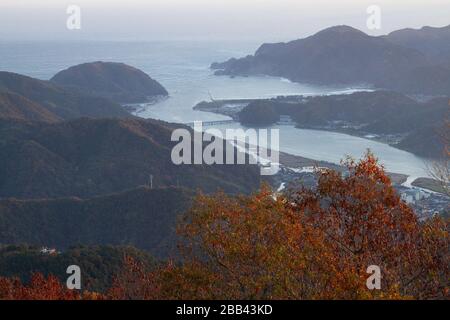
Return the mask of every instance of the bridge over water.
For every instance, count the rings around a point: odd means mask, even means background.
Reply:
[[[209,121],[199,122],[201,123],[203,127],[209,127],[219,125],[232,124],[236,124],[239,122],[238,121],[231,119],[229,120]],[[279,121],[275,124],[280,125],[295,125],[295,122],[288,116],[281,116]],[[184,124],[191,127],[194,127],[194,122],[189,122]]]
[[[234,124],[238,122],[234,120],[220,120],[218,121],[202,121],[204,122],[199,121],[203,127],[207,127],[219,125],[230,124]],[[194,122],[189,122],[184,124],[191,127],[194,127]]]

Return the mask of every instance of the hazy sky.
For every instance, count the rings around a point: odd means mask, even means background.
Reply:
[[[441,26],[450,24],[450,0],[316,0],[310,1],[296,0],[71,0],[0,0],[0,39],[26,40],[59,39],[64,40],[97,39],[110,40],[114,39],[145,40],[188,39],[250,39],[265,41],[278,41],[294,39],[308,35],[328,26],[343,24],[351,25],[371,34],[384,34],[396,29],[407,27],[420,27],[424,25]],[[382,29],[375,32],[367,29],[366,25],[368,5],[378,4],[382,10]],[[67,7],[72,4],[81,7],[81,30],[70,31],[66,29]]]

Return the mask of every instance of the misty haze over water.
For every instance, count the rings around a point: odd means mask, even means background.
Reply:
[[[385,34],[401,28],[419,28],[425,25],[443,26],[448,24],[448,14],[449,0],[381,0],[377,1],[367,0],[317,0],[313,1],[295,0],[130,0],[80,0],[76,1],[64,0],[1,0],[0,5],[0,39],[27,40],[56,40],[72,41],[84,39],[99,40],[183,40],[201,39],[206,40],[241,40],[263,42],[287,41],[308,36],[322,29],[335,25],[349,25],[373,35]],[[82,30],[72,31],[66,29],[67,7],[74,4],[81,8],[82,18]],[[368,7],[375,4],[382,8],[382,25],[380,30],[369,30],[366,25]]]

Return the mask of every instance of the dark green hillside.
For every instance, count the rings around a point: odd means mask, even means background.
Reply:
[[[439,159],[444,158],[445,154],[444,139],[441,133],[443,128],[438,125],[431,125],[415,130],[403,140],[395,146],[406,151],[408,151],[423,157],[430,158],[434,158]]]
[[[174,165],[171,158],[172,147],[176,144],[171,141],[171,134],[174,129],[172,125],[160,121],[137,119],[90,119],[84,118],[65,122],[59,122],[54,124],[38,123],[29,123],[17,121],[0,121],[0,198],[12,197],[23,198],[51,198],[75,196],[85,198],[119,192],[148,184],[152,174],[154,187],[179,186],[195,190],[200,189],[206,192],[212,192],[218,189],[233,193],[254,191],[259,187],[260,179],[258,166],[236,165]]]
[[[251,103],[246,107],[239,113],[239,120],[242,124],[246,125],[257,126],[265,126],[270,125],[279,121],[280,117],[274,107],[271,103],[267,101],[260,100]]]
[[[123,264],[124,257],[130,257],[145,264],[150,268],[154,265],[154,261],[148,253],[139,250],[132,247],[94,246],[77,246],[56,254],[48,254],[41,252],[42,247],[23,245],[8,245],[6,246],[0,246],[0,276],[5,277],[18,277],[24,282],[28,282],[32,274],[37,272],[47,275],[51,274],[57,276],[64,284],[69,275],[66,272],[68,266],[73,265],[79,266],[81,270],[81,279],[82,289],[97,292],[102,292],[110,287],[114,276],[119,273]]]
[[[76,198],[67,198],[51,200],[0,200],[0,243],[9,244],[17,244],[26,243],[31,245],[52,247],[63,250],[78,244],[89,245],[130,245],[145,250],[158,257],[166,257],[172,253],[176,245],[175,230],[177,217],[189,209],[193,193],[185,190],[176,188],[156,189],[152,190],[143,187],[123,193],[83,200]]]

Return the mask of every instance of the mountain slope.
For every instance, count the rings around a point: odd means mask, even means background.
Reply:
[[[440,159],[444,158],[444,148],[445,148],[443,139],[440,133],[443,127],[430,125],[413,131],[413,132],[398,144],[395,146],[403,150],[408,151],[423,157],[429,158]]]
[[[148,184],[152,174],[154,187],[178,186],[212,192],[220,188],[227,192],[250,192],[259,187],[260,179],[258,167],[245,165],[174,165],[171,159],[172,148],[176,143],[171,141],[171,133],[177,127],[160,121],[139,119],[92,119],[82,118],[76,120],[60,122],[52,124],[0,120],[0,197],[39,198],[75,196],[85,198],[117,192]]]
[[[211,67],[217,70],[216,75],[256,75],[261,74],[288,78],[293,81],[329,85],[348,85],[369,84],[377,87],[403,91],[410,93],[441,94],[450,94],[450,69],[443,66],[436,67],[436,62],[425,54],[414,48],[409,48],[398,44],[383,37],[373,37],[349,26],[338,26],[323,30],[312,36],[286,43],[264,44],[256,51],[255,55],[239,59],[231,59],[223,63],[214,63]],[[437,67],[439,69],[438,75],[434,76]]]
[[[176,246],[175,233],[177,217],[189,208],[193,193],[182,189],[168,188],[151,190],[143,187],[137,189],[111,195],[84,200],[76,198],[68,198],[49,200],[0,200],[0,243],[15,244],[27,243],[32,245],[52,247],[63,250],[78,244],[89,245],[130,245],[146,250],[156,257],[167,257]]]
[[[130,117],[132,116],[119,105],[107,99],[72,92],[52,83],[13,73],[7,72],[0,72],[0,92],[14,94],[24,97],[20,101],[16,99],[15,109],[26,109],[31,110],[35,108],[45,109],[55,117],[63,119],[71,119],[78,118],[83,116],[96,118],[101,117]],[[28,104],[23,104],[26,98]],[[30,106],[29,100],[35,106]]]
[[[37,121],[52,122],[61,121],[62,119],[53,113],[52,113],[40,105],[24,97],[14,93],[4,92],[0,92],[0,118],[5,119],[26,120]]]
[[[168,92],[163,86],[140,70],[122,63],[102,62],[97,62],[87,63],[71,67],[56,74],[51,80],[54,83],[85,93],[108,98],[119,103],[134,103],[146,101],[157,96],[167,96]]]

